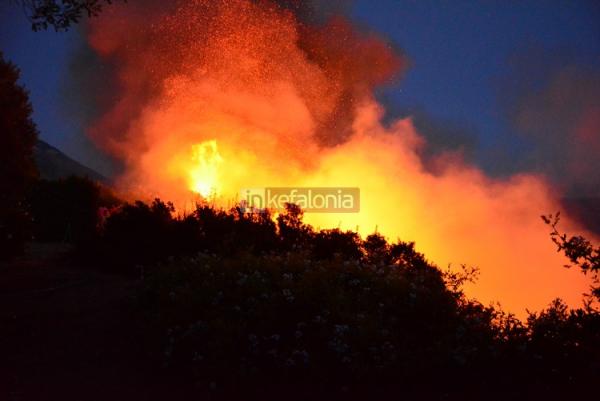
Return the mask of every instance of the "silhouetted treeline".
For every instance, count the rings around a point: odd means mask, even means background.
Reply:
[[[377,233],[363,239],[356,232],[336,230],[316,230],[302,222],[302,210],[292,205],[275,219],[266,212],[246,212],[239,207],[226,212],[201,204],[193,213],[177,216],[171,204],[156,200],[150,204],[139,202],[108,208],[86,241],[80,242],[80,253],[103,269],[143,279],[143,288],[135,299],[141,315],[145,316],[147,338],[141,339],[159,364],[191,383],[190,392],[209,390],[218,398],[270,399],[313,399],[315,394],[358,399],[404,396],[415,399],[562,399],[595,395],[597,374],[600,368],[600,318],[597,311],[590,307],[570,310],[559,300],[522,321],[503,311],[467,298],[461,288],[474,271],[443,272],[416,250],[414,244],[400,241],[393,244]]]
[[[51,27],[58,31],[67,31],[71,26],[76,24],[86,17],[90,17],[97,16],[102,10],[104,6],[112,3],[112,0],[45,0],[41,1],[35,0],[15,0],[14,3],[20,5],[25,12],[30,22],[33,31],[45,30]]]
[[[142,289],[135,293],[136,308],[144,319],[146,337],[140,340],[157,362],[192,385],[189,390],[208,389],[216,398],[275,399],[306,399],[327,394],[329,398],[385,398],[391,394],[416,399],[562,399],[595,395],[597,374],[600,369],[600,316],[591,304],[571,311],[559,299],[522,321],[496,307],[482,305],[464,295],[462,285],[473,278],[476,270],[442,271],[407,242],[390,243],[378,233],[363,238],[353,231],[317,230],[303,222],[303,211],[293,204],[275,218],[268,212],[237,208],[227,211],[200,204],[193,212],[179,216],[172,205],[157,199],[151,203],[118,201],[110,192],[90,180],[72,177],[63,181],[37,181],[26,196],[35,240],[72,242],[76,247],[77,261],[112,273],[116,272],[143,281]],[[598,272],[598,250],[583,238],[558,233],[556,217],[544,218],[553,228],[551,239],[585,272]]]

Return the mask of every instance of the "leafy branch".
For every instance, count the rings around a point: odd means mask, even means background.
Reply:
[[[112,4],[113,0],[17,0],[23,7],[32,25],[32,30],[36,31],[45,30],[51,25],[56,31],[67,31],[71,25],[79,23],[83,16],[91,17],[96,16],[102,11],[104,3],[108,4]]]
[[[558,252],[562,252],[569,260],[571,264],[566,265],[565,267],[577,266],[586,276],[589,272],[594,283],[592,286],[592,296],[600,301],[600,281],[599,277],[600,269],[600,247],[596,247],[588,240],[581,236],[569,236],[565,233],[561,233],[557,227],[560,220],[560,211],[555,215],[549,214],[548,216],[542,215],[541,217],[544,222],[552,228],[550,235],[552,240],[558,247]]]

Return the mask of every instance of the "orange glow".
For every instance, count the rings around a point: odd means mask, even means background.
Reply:
[[[214,198],[216,205],[231,206],[241,188],[288,186],[340,186],[361,188],[361,212],[356,214],[306,214],[306,221],[318,228],[339,227],[358,230],[363,236],[377,230],[392,240],[416,241],[417,248],[442,267],[464,263],[481,267],[480,281],[468,291],[483,302],[500,301],[504,307],[522,315],[525,308],[539,309],[559,295],[572,305],[579,305],[582,292],[587,290],[587,280],[578,271],[561,268],[565,261],[557,252],[539,215],[560,210],[558,201],[542,178],[527,173],[498,180],[488,177],[480,170],[451,155],[440,155],[435,173],[426,169],[419,154],[427,145],[408,118],[387,125],[382,123],[383,107],[372,97],[374,87],[401,74],[408,62],[375,35],[360,33],[339,18],[316,30],[298,23],[293,14],[264,1],[208,1],[196,0],[171,10],[157,3],[145,9],[132,3],[112,7],[92,24],[88,39],[98,54],[116,65],[121,90],[119,101],[89,129],[95,142],[126,163],[126,171],[118,180],[119,189],[134,196],[149,199],[158,196],[186,208],[195,193]],[[574,222],[565,217],[562,228],[573,232],[582,232]]]

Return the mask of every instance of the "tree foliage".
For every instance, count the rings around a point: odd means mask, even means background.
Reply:
[[[183,377],[188,377],[194,389],[215,388],[210,399],[497,399],[583,399],[595,393],[594,378],[600,359],[600,315],[594,309],[569,309],[560,299],[523,321],[497,307],[483,305],[463,294],[463,285],[476,279],[477,269],[468,267],[442,272],[417,251],[414,244],[400,241],[393,243],[376,233],[363,238],[354,231],[316,230],[302,221],[302,210],[291,204],[275,221],[267,214],[245,213],[235,207],[229,212],[201,206],[189,216],[174,216],[169,205],[157,200],[151,206],[140,202],[126,205],[109,218],[98,243],[107,245],[100,252],[147,266],[138,303],[147,318],[148,345],[160,363]]]
[[[36,241],[53,242],[84,243],[94,239],[97,227],[102,218],[102,211],[116,206],[119,202],[110,191],[93,180],[82,177],[73,176],[55,181],[45,180],[36,181],[31,187],[27,195],[27,204],[31,216],[33,237]]]
[[[32,181],[36,177],[37,173],[33,157],[33,148],[37,140],[38,131],[31,117],[32,107],[26,90],[18,84],[19,70],[11,63],[5,60],[0,51],[0,256],[8,256],[19,251],[27,235],[26,227],[28,218],[24,205],[24,199],[26,188]]]
[[[65,219],[80,220],[88,235],[79,245],[86,262],[136,277],[138,286],[130,299],[143,327],[144,338],[132,340],[158,365],[180,380],[191,399],[206,399],[203,389],[211,389],[209,400],[256,399],[266,400],[345,399],[585,399],[597,395],[595,382],[600,360],[600,314],[592,308],[569,309],[561,300],[554,300],[546,309],[531,314],[523,321],[493,305],[487,306],[465,296],[463,285],[476,279],[478,270],[467,266],[442,272],[409,242],[391,242],[376,232],[364,238],[352,231],[316,230],[302,221],[302,210],[292,204],[275,219],[266,211],[246,211],[239,206],[227,211],[200,204],[191,214],[177,215],[172,204],[163,201],[124,203],[111,207],[92,224],[92,212],[100,204],[94,187],[82,182],[41,183],[38,195],[40,202],[62,194],[61,201],[50,207],[63,217],[48,220],[62,233]],[[559,236],[557,240],[570,243],[568,237]]]
[[[57,31],[67,31],[71,25],[79,23],[83,17],[91,17],[96,16],[102,11],[104,4],[111,4],[113,0],[17,0],[24,8],[31,22],[33,31],[45,30],[49,27],[53,27]]]

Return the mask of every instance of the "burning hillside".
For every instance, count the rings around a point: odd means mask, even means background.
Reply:
[[[481,278],[469,293],[484,302],[498,300],[510,310],[538,309],[557,296],[577,305],[588,284],[578,272],[559,268],[565,263],[552,244],[539,214],[557,211],[561,207],[542,177],[524,173],[502,180],[488,178],[481,170],[447,154],[439,157],[435,174],[426,169],[419,154],[427,145],[408,118],[387,125],[382,122],[384,111],[373,95],[374,88],[400,77],[408,64],[405,57],[376,35],[362,32],[340,17],[321,25],[300,22],[293,10],[268,1],[231,0],[211,1],[197,0],[166,5],[161,2],[129,3],[108,8],[102,16],[91,22],[88,37],[90,45],[100,57],[115,66],[119,89],[114,105],[89,128],[90,135],[102,148],[124,162],[126,170],[116,183],[121,192],[146,199],[159,196],[185,209],[202,196],[224,207],[233,204],[241,188],[299,186],[322,187],[359,187],[361,192],[360,213],[307,214],[305,221],[319,228],[341,227],[367,234],[377,230],[390,238],[416,241],[418,248],[439,265],[466,263],[481,267]],[[572,231],[579,229],[573,222],[563,218],[564,229]]]

